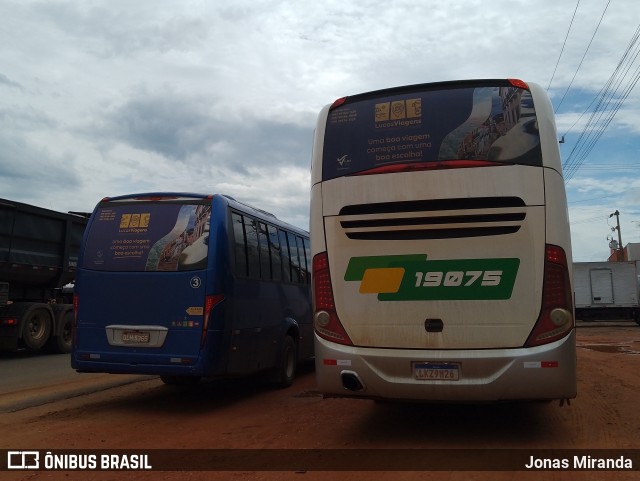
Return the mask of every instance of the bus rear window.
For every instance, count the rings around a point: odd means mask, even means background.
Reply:
[[[199,203],[138,202],[134,203],[109,203],[101,204],[96,211],[88,232],[83,257],[83,267],[87,269],[106,271],[186,271],[206,268],[207,264],[211,205]]]
[[[530,91],[505,82],[499,84],[415,89],[381,95],[367,94],[349,99],[329,112],[326,126],[323,159],[323,180],[370,171],[375,172],[396,171],[393,166],[404,165],[409,166],[420,164],[424,166],[461,161],[467,166],[503,163],[542,166],[540,142],[534,105]]]

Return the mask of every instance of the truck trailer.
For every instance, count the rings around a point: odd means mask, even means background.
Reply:
[[[88,218],[88,214],[76,213],[64,213],[0,198],[0,351],[11,351],[23,348],[36,351],[46,348],[54,352],[69,352],[71,348],[73,317],[73,284],[81,241]]]
[[[640,294],[638,264],[634,261],[626,261],[624,262],[578,262],[573,264],[576,319],[585,320],[603,320],[632,319],[640,324]]]

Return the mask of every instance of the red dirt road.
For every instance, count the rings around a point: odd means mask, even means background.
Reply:
[[[569,406],[560,407],[557,403],[455,406],[414,404],[382,405],[373,402],[347,399],[323,399],[316,391],[312,366],[300,366],[301,374],[292,387],[284,390],[271,390],[248,381],[216,383],[208,382],[194,388],[182,389],[164,386],[157,378],[0,415],[0,449],[78,450],[83,449],[233,449],[513,449],[526,450],[545,449],[640,449],[640,327],[634,324],[578,328],[578,357],[579,373],[578,396]],[[639,465],[635,471],[463,472],[450,471],[428,472],[402,471],[397,472],[305,471],[303,467],[286,471],[130,472],[1,472],[2,481],[27,480],[177,480],[192,479],[241,480],[391,480],[395,481],[438,480],[632,480],[640,479]],[[453,460],[451,470],[465,461],[455,462],[455,454],[449,454]]]

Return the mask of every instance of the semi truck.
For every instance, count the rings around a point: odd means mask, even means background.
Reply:
[[[89,214],[79,213],[64,213],[0,198],[0,351],[11,351],[25,348],[32,351],[46,349],[55,352],[69,352],[72,344],[73,308],[73,284],[81,241]]]
[[[640,290],[638,265],[636,261],[626,261],[624,262],[577,262],[573,264],[576,319],[585,320],[605,320],[632,319],[640,324]]]

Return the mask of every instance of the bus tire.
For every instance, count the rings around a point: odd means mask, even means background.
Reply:
[[[286,388],[291,386],[296,375],[297,363],[297,347],[293,338],[287,335],[283,340],[281,347],[279,360],[275,372],[274,381],[273,383],[276,388]]]
[[[22,341],[27,349],[34,351],[40,350],[48,341],[51,334],[52,322],[52,317],[49,309],[46,305],[40,304],[34,304],[27,307],[22,317]]]

